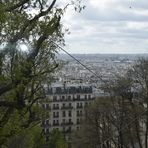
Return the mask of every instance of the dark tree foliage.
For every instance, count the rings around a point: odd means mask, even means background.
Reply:
[[[74,134],[73,139],[73,147],[79,148],[83,147],[90,148],[141,148],[148,148],[148,59],[139,59],[127,72],[124,76],[118,76],[114,79],[102,86],[102,89],[107,92],[108,96],[102,97],[98,97],[89,108],[86,109],[85,115],[82,124],[81,129]]]
[[[59,51],[58,50],[54,43],[61,45],[65,44],[64,43],[64,34],[67,30],[63,26],[61,20],[68,6],[73,6],[76,10],[80,11],[83,7],[80,7],[80,0],[70,1],[70,0],[65,3],[57,3],[60,1],[54,0],[1,0],[0,3],[0,146],[7,144],[7,142],[11,137],[15,136],[23,130],[35,125],[40,121],[40,117],[41,111],[34,104],[40,99],[45,98],[44,87],[44,82],[51,82],[53,73],[58,67],[58,63],[55,57],[55,53]],[[21,50],[24,45],[27,49],[25,51]]]

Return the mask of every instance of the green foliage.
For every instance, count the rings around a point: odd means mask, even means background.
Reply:
[[[68,147],[67,143],[66,143],[64,138],[62,134],[59,130],[54,129],[51,133],[49,139],[49,144],[48,142],[49,148],[68,148]]]
[[[58,5],[56,0],[49,1],[45,0],[36,0],[32,1],[28,0],[1,0],[0,3],[0,147],[7,146],[7,144],[11,145],[15,140],[17,144],[13,147],[20,147],[19,144],[23,147],[38,147],[33,145],[39,141],[35,139],[39,133],[30,127],[38,125],[41,120],[41,115],[42,111],[39,106],[36,106],[36,102],[45,98],[44,82],[51,83],[54,73],[57,69],[59,64],[58,63],[55,56],[58,50],[54,43],[55,42],[60,45],[64,45],[64,38],[65,30],[61,22],[61,18],[62,18],[68,5],[72,2],[69,0],[65,5]],[[73,6],[79,7],[80,0],[74,0]],[[22,45],[26,45],[28,51],[22,51]],[[34,138],[34,134],[36,135]]]
[[[45,142],[45,141],[42,134],[41,133],[41,129],[38,127],[32,127],[34,128],[30,128],[26,130],[22,130],[16,135],[9,139],[8,144],[7,142],[7,147],[10,148],[39,148],[44,146]]]

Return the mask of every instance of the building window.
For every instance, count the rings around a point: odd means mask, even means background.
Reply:
[[[56,120],[56,124],[59,124],[59,120]]]
[[[81,103],[77,103],[77,108],[82,108],[83,106],[82,105],[82,101]]]
[[[80,110],[80,115],[82,115],[82,110]]]
[[[62,106],[65,107],[65,103],[63,103]]]
[[[71,96],[68,96],[68,100],[71,100]]]
[[[77,122],[77,124],[80,124],[80,121],[78,117]]]
[[[85,99],[87,99],[87,95],[85,95]]]
[[[53,117],[55,117],[55,112],[53,112]]]
[[[62,96],[62,99],[65,99],[65,96]]]
[[[57,101],[57,96],[53,96],[53,101]]]
[[[91,99],[91,95],[88,95],[88,98]]]
[[[72,106],[70,102],[69,105],[70,108]]]
[[[73,116],[72,115],[71,111],[68,112],[69,117]]]
[[[54,119],[53,121],[53,125],[56,123]]]
[[[59,117],[59,112],[53,112],[53,118],[55,118]]]
[[[63,117],[67,116],[66,115],[66,112],[64,110],[62,113]]]
[[[59,104],[56,104],[56,108],[59,109]]]
[[[47,105],[46,103],[46,109],[49,109],[50,108],[48,103]]]
[[[63,119],[62,122],[65,123],[65,119]]]
[[[53,104],[53,109],[59,109],[59,104]]]
[[[59,125],[59,120],[53,120],[53,127],[55,124],[55,126]]]
[[[79,110],[77,110],[77,116],[79,116]]]
[[[56,113],[57,117],[59,117],[59,112]]]
[[[80,95],[77,95],[77,99],[80,99]]]
[[[70,118],[69,121],[70,124],[72,122]]]

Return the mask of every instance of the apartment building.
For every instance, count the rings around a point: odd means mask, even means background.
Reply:
[[[65,135],[67,135],[71,133],[71,131],[80,129],[80,124],[84,114],[85,107],[86,107],[91,104],[91,103],[94,99],[92,88],[91,86],[82,84],[81,85],[75,84],[54,84],[52,85],[46,89],[47,91],[46,93],[47,97],[42,104],[43,108],[46,109],[47,118],[44,120],[42,122],[43,131],[48,139],[49,134],[53,129],[57,129],[61,131]]]

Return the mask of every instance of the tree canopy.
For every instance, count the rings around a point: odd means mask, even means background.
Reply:
[[[89,108],[86,109],[83,121],[80,130],[75,132],[72,139],[73,147],[79,148],[83,147],[90,148],[112,148],[116,147],[125,148],[136,148],[134,147],[144,148],[142,147],[148,148],[148,59],[140,59],[132,66],[131,66],[125,75],[120,75],[110,82],[106,83],[102,88],[106,93],[107,91],[108,96],[100,97],[96,98],[96,99]]]
[[[8,142],[10,138],[17,135],[18,130],[24,131],[23,130],[37,124],[40,119],[40,110],[34,104],[40,99],[45,98],[44,86],[44,82],[51,82],[53,73],[58,67],[58,63],[55,57],[55,53],[59,51],[58,50],[54,43],[64,45],[64,35],[67,30],[62,26],[64,26],[61,20],[68,6],[72,6],[79,11],[83,8],[80,5],[81,0],[70,1],[70,0],[65,3],[60,3],[55,0],[1,0],[0,3],[0,145],[4,145]],[[27,50],[21,50],[24,46]]]

